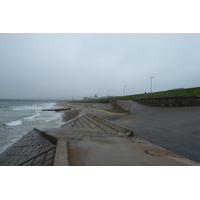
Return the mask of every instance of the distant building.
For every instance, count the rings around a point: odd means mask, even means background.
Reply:
[[[174,88],[176,89],[171,89],[167,91],[176,90],[180,90],[185,88]]]

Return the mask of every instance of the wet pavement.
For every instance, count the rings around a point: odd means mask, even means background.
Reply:
[[[133,101],[123,100],[121,102],[130,108],[132,113],[127,115],[121,114],[123,115],[109,116],[105,118],[112,121],[113,121],[134,130],[134,134],[143,138],[166,149],[188,158],[195,161],[200,162],[200,107],[154,107],[141,104]]]

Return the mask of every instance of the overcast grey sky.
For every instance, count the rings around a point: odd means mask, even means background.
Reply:
[[[108,90],[110,95],[123,95],[124,91],[124,85],[126,85],[126,95],[150,92],[150,77],[154,75],[153,84],[153,92],[177,88],[183,88],[196,87],[200,86],[200,80],[199,76],[200,66],[200,34],[170,34],[124,33],[120,34],[114,33],[96,33],[86,34],[77,33],[33,34],[28,33],[21,34],[9,33],[11,34],[1,33],[0,36],[0,98],[38,98],[69,99],[74,98],[78,99],[86,96],[90,97],[96,94],[102,96],[108,95]]]

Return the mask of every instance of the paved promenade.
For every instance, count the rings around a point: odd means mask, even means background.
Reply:
[[[151,142],[169,150],[195,161],[200,162],[200,106],[182,107],[155,107],[145,105],[132,101],[125,100],[121,102],[131,109],[131,114],[126,116],[124,115],[107,117],[107,119],[115,122],[125,126],[134,130],[135,135],[136,135]]]

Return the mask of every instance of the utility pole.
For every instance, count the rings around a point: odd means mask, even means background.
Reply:
[[[151,77],[151,94],[152,92],[152,79],[155,77]]]
[[[124,97],[125,95],[125,89],[126,85],[124,85]]]

